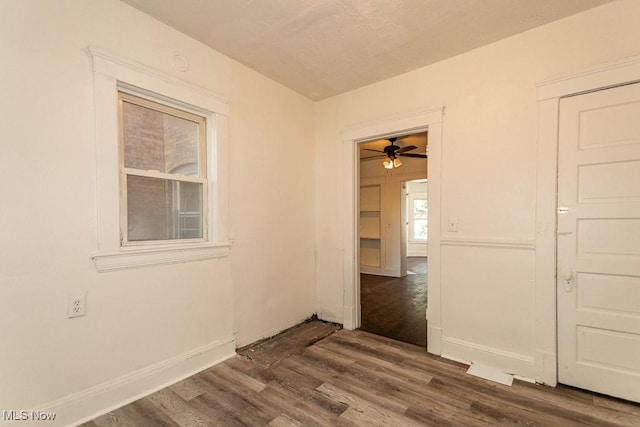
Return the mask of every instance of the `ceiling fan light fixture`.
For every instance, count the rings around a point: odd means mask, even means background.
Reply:
[[[389,158],[384,161],[383,162],[383,166],[387,169],[392,169],[400,167],[403,164],[401,160],[397,158]]]
[[[397,157],[402,156],[427,159],[427,154],[409,153],[408,152],[416,149],[419,147],[412,145],[407,145],[401,146],[395,145],[395,142],[398,138],[393,137],[388,139],[389,145],[385,146],[382,150],[378,149],[363,147],[360,149],[362,150],[371,151],[378,153],[380,153],[379,156],[387,158],[383,161],[383,166],[387,169],[392,169],[397,168],[403,165],[403,162]],[[361,152],[361,159],[366,158],[362,156],[362,151]]]

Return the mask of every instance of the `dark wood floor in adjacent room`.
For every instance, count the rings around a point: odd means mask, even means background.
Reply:
[[[381,425],[404,426],[478,426],[503,425],[580,426],[640,426],[640,406],[567,387],[553,388],[515,381],[512,388],[465,374],[466,366],[427,354],[423,348],[361,331],[338,330],[338,326],[311,320],[274,338],[240,350],[238,356],[128,405],[86,423],[85,427],[146,426],[365,426]]]
[[[365,274],[361,274],[361,329],[398,340],[410,343],[426,348],[426,337],[427,321],[425,317],[427,306],[427,257],[409,257],[407,259],[408,271],[415,273],[399,278]]]

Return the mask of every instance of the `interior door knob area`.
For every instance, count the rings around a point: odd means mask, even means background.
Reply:
[[[574,288],[573,273],[572,271],[568,270],[563,275],[563,283],[562,283],[564,291],[568,293],[572,292]]]

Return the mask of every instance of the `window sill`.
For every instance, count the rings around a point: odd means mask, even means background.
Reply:
[[[91,257],[94,262],[95,266],[97,272],[104,272],[153,266],[167,264],[172,264],[189,262],[228,257],[231,245],[229,244],[218,244],[210,245],[192,246],[170,247],[128,250],[114,253],[104,253],[96,254]]]

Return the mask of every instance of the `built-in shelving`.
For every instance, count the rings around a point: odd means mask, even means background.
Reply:
[[[381,230],[381,193],[382,189],[379,183],[374,185],[364,185],[360,187],[360,263],[362,267],[367,267],[380,268],[382,260],[382,248],[381,241],[382,237]]]

